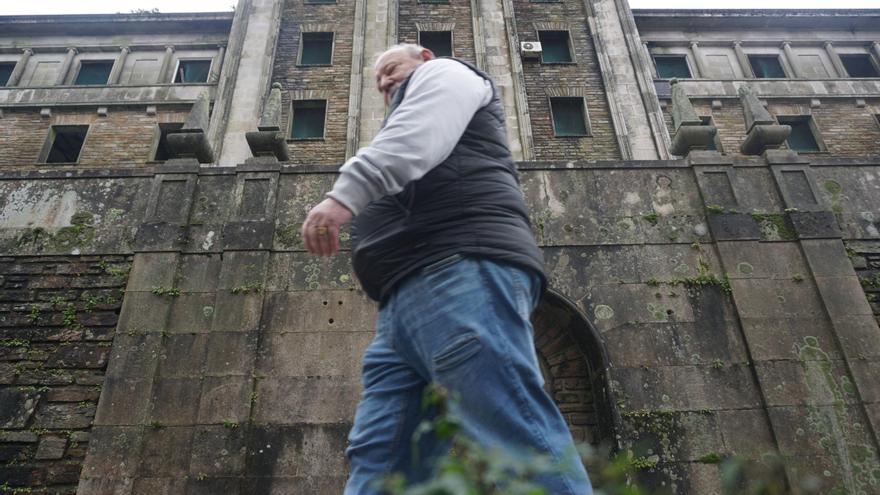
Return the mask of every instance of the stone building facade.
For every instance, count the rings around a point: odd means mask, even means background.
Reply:
[[[375,307],[360,291],[345,253],[327,261],[306,256],[298,232],[302,219],[333,182],[338,166],[377,133],[386,109],[374,89],[373,56],[393,42],[419,42],[474,63],[493,76],[507,113],[510,145],[517,159],[536,237],[545,255],[551,287],[533,316],[535,340],[547,387],[579,441],[632,451],[643,478],[658,493],[719,493],[719,459],[781,454],[791,486],[810,477],[822,493],[876,493],[880,488],[880,20],[878,10],[631,11],[624,0],[240,0],[233,13],[0,17],[0,467],[0,492],[97,494],[338,494],[348,471],[342,453],[359,393],[359,357],[372,336]]]

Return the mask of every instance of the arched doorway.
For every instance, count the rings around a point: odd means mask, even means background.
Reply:
[[[607,381],[608,360],[605,349],[598,332],[575,305],[557,292],[550,290],[545,293],[531,318],[535,333],[535,343],[541,370],[546,382],[545,387],[559,407],[569,426],[576,441],[597,445],[611,442],[614,434],[614,424],[612,418]]]

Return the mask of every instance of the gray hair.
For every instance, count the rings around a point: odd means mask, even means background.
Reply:
[[[417,44],[409,43],[400,43],[402,44],[397,44],[390,47],[386,50],[376,56],[373,68],[378,69],[379,62],[387,55],[392,54],[390,53],[404,52],[408,55],[416,59],[421,58],[421,54],[424,49],[425,48]]]

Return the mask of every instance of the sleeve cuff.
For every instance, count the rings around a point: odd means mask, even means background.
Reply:
[[[337,179],[331,191],[325,195],[337,201],[350,210],[354,216],[358,215],[363,209],[372,199],[369,195],[359,183],[351,178],[348,174],[342,173]]]

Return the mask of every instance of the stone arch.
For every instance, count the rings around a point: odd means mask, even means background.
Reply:
[[[596,445],[613,442],[614,432],[608,383],[608,361],[606,349],[599,333],[577,306],[556,291],[548,290],[540,301],[531,318],[535,333],[535,342],[539,363],[546,382],[545,387],[559,407],[569,426],[576,441]]]

